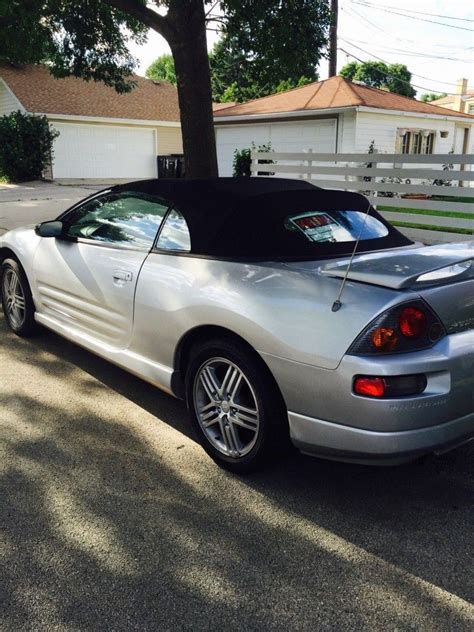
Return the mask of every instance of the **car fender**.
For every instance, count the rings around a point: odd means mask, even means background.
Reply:
[[[173,366],[175,352],[181,338],[193,328],[212,325],[224,328],[240,336],[259,352],[328,369],[335,369],[354,339],[374,317],[392,305],[417,295],[409,291],[403,292],[352,282],[347,283],[344,293],[342,308],[335,314],[330,309],[337,295],[341,282],[337,279],[290,269],[277,263],[245,263],[152,253],[144,263],[138,280],[135,298],[134,329],[131,346],[133,351],[146,357],[153,357],[166,366]]]
[[[8,251],[12,253],[20,263],[24,270],[29,283],[34,299],[36,294],[34,283],[33,265],[34,255],[41,239],[35,232],[34,228],[28,227],[26,228],[16,228],[0,236],[0,256],[2,260],[8,255]]]

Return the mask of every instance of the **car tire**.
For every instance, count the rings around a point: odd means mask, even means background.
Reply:
[[[14,258],[7,258],[2,263],[0,269],[0,290],[3,310],[7,326],[17,335],[23,337],[28,337],[36,333],[38,327],[34,318],[35,308],[29,284],[24,271],[20,264]]]
[[[244,474],[260,469],[285,454],[290,446],[287,410],[280,392],[268,369],[260,357],[243,343],[224,338],[198,344],[192,349],[185,379],[186,399],[192,425],[203,448],[218,465],[235,473]]]

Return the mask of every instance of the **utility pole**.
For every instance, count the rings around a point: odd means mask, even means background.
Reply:
[[[338,0],[331,0],[331,22],[329,34],[329,77],[334,77],[337,73],[337,36],[338,14]]]

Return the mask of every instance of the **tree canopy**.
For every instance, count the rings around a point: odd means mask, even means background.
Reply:
[[[134,89],[133,70],[137,63],[129,51],[130,42],[145,42],[148,30],[152,29],[164,37],[170,46],[174,63],[180,110],[186,170],[188,177],[211,176],[218,174],[212,111],[211,82],[206,37],[206,24],[216,5],[215,0],[44,0],[0,0],[0,61],[18,64],[48,62],[49,71],[58,78],[73,75],[88,80],[101,81],[122,93]],[[218,20],[221,24],[223,38],[211,55],[212,87],[215,99],[243,100],[261,96],[317,79],[316,67],[324,55],[331,16],[328,0],[221,0]]]
[[[166,39],[172,51],[176,72],[186,170],[187,175],[193,177],[218,175],[213,122],[210,76],[207,50],[205,5],[215,5],[209,0],[86,0],[0,0],[0,25],[2,36],[0,43],[0,61],[15,63],[34,63],[47,61],[50,72],[57,77],[72,75],[88,80],[102,81],[122,93],[134,88],[132,72],[137,63],[127,48],[130,41],[144,42],[149,28],[153,29]]]
[[[416,96],[416,90],[412,87],[411,82],[412,74],[404,64],[389,64],[379,61],[370,61],[368,62],[351,62],[345,65],[341,70],[339,74],[344,77],[353,81],[359,81],[369,86],[387,90],[391,92],[405,96],[412,97]]]
[[[154,61],[147,69],[145,73],[148,78],[159,81],[165,81],[176,85],[177,83],[174,61],[171,54],[163,54]]]
[[[421,97],[421,101],[426,102],[428,103],[447,96],[447,93],[439,93],[441,94],[433,93],[424,93]]]
[[[45,0],[39,3],[32,0],[0,0],[0,25],[2,32],[0,43],[0,61],[23,64],[48,61],[50,72],[58,78],[73,75],[89,80],[101,81],[121,92],[130,91],[134,86],[131,76],[136,63],[127,46],[131,41],[143,44],[148,29],[140,20],[126,12],[99,0],[84,0],[77,2],[70,0]]]
[[[221,38],[210,55],[211,77],[213,98],[217,101],[243,101],[267,95],[285,89],[289,89],[318,79],[317,66],[325,53],[331,16],[328,0],[289,0],[283,3],[279,0],[224,0],[221,4],[224,14]]]

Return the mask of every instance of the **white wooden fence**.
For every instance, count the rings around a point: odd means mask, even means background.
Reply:
[[[429,243],[456,241],[466,241],[474,238],[474,171],[470,170],[474,162],[474,155],[460,154],[407,155],[403,154],[355,154],[252,152],[251,175],[268,173],[277,177],[286,177],[311,180],[315,185],[333,189],[357,191],[374,197],[374,204],[386,219],[395,224],[404,224],[399,228],[411,237]],[[451,185],[433,184],[435,180],[449,181]],[[465,214],[463,218],[453,216],[453,212]],[[443,165],[450,165],[449,169],[443,169]]]

